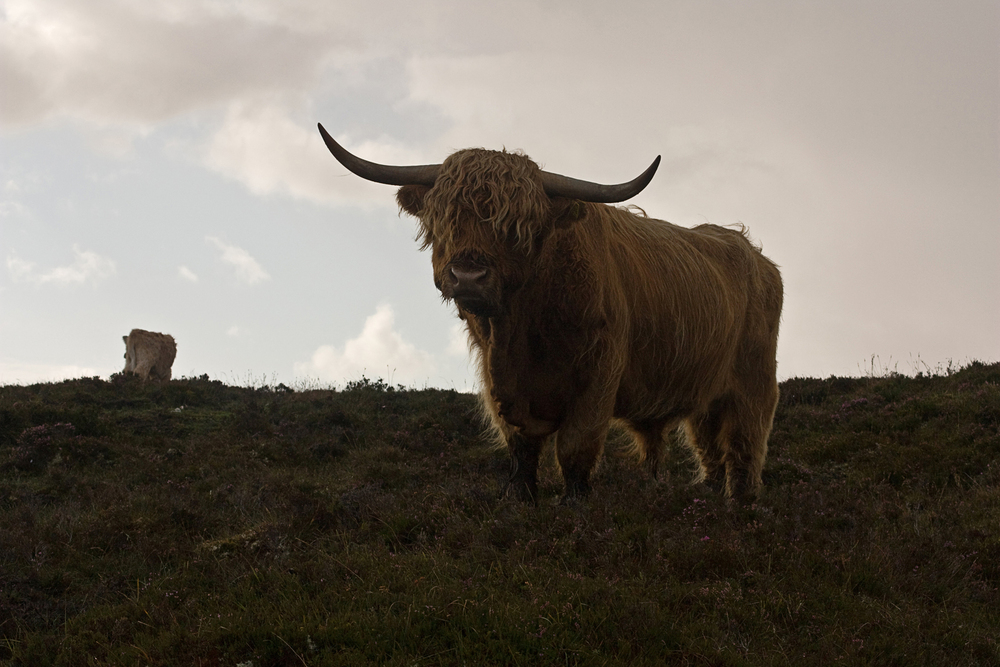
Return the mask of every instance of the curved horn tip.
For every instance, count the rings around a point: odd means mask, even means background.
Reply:
[[[318,129],[328,149],[339,162],[350,171],[367,180],[379,183],[398,186],[409,185],[422,185],[433,186],[441,165],[429,165],[399,166],[378,164],[361,158],[352,154],[338,143],[325,129],[321,123],[317,123]]]
[[[325,129],[321,123],[317,123],[318,130],[325,144],[332,153],[340,160],[337,149],[341,148],[340,146],[332,136]]]
[[[657,155],[645,172],[643,174],[644,177],[647,173],[649,176],[650,181],[657,170],[659,165],[661,161],[661,156]]]
[[[644,174],[648,172],[652,175],[657,170],[661,160],[661,156],[658,154],[644,173]]]

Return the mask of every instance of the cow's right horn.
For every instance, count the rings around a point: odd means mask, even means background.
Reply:
[[[652,179],[660,162],[660,156],[657,156],[650,166],[642,174],[631,181],[624,183],[612,185],[601,184],[582,180],[550,172],[542,171],[542,180],[545,191],[550,197],[558,196],[590,202],[599,203],[616,203],[632,198],[644,189]]]
[[[384,165],[368,161],[358,157],[349,152],[337,143],[320,123],[318,129],[330,151],[342,165],[355,174],[367,180],[389,185],[401,186],[408,185],[420,185],[433,186],[441,167],[440,164],[409,166]]]

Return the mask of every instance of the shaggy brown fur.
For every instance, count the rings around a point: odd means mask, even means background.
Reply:
[[[737,498],[757,493],[778,393],[775,356],[782,299],[780,271],[740,232],[712,225],[686,229],[621,208],[548,197],[540,184],[537,165],[522,154],[470,149],[449,156],[433,186],[402,186],[396,196],[401,209],[419,218],[422,243],[431,248],[435,282],[446,299],[454,299],[478,360],[483,405],[496,431],[510,449],[513,470],[509,489],[524,500],[536,499],[538,457],[544,442],[553,437],[568,497],[586,495],[612,419],[620,420],[634,437],[638,451],[655,475],[667,432],[684,424],[688,443],[700,462],[701,478]]]
[[[126,346],[125,359],[126,363],[123,373],[133,373],[140,376],[144,380],[167,381],[171,379],[171,367],[176,355],[176,344],[174,338],[170,335],[137,329],[133,329],[128,336],[122,336]]]

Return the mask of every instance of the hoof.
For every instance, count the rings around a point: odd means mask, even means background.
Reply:
[[[725,485],[721,484],[713,483],[708,480],[702,480],[693,482],[690,488],[697,493],[704,495],[725,495]]]
[[[587,498],[583,496],[572,496],[565,494],[560,497],[556,504],[562,507],[571,507],[575,508],[583,505]]]
[[[759,478],[757,480],[749,479],[744,475],[739,475],[729,474],[726,486],[726,496],[732,503],[740,505],[748,505],[757,500],[761,489],[761,484]]]
[[[537,505],[537,484],[528,482],[523,480],[516,480],[512,479],[505,486],[500,495],[501,499],[511,498],[520,502],[529,503]]]
[[[566,505],[575,504],[582,500],[586,499],[590,494],[591,489],[589,481],[581,479],[574,479],[572,480],[565,480],[565,491],[560,500],[560,505]]]

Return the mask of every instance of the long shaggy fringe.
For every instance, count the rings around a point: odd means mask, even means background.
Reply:
[[[550,204],[541,183],[538,166],[521,152],[494,151],[483,149],[466,149],[455,153],[445,160],[434,187],[424,201],[425,213],[421,215],[422,225],[421,240],[425,249],[434,243],[451,241],[448,237],[458,230],[470,233],[475,230],[490,231],[499,239],[511,239],[524,250],[530,253],[533,248],[533,241],[547,220]],[[452,224],[439,224],[429,227],[427,221],[451,221]]]

